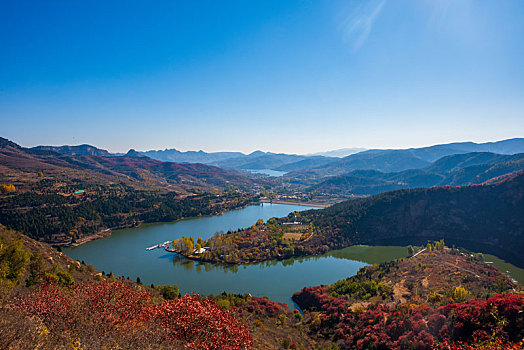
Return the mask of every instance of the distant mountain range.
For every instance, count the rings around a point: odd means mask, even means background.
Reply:
[[[287,176],[299,179],[313,179],[328,176],[342,175],[357,170],[374,170],[382,172],[399,172],[410,169],[424,169],[440,158],[451,155],[475,152],[487,152],[501,154],[509,154],[524,153],[524,138],[516,138],[496,142],[480,143],[467,142],[443,144],[427,147],[406,149],[366,150],[358,148],[350,148],[318,153],[310,155],[299,155],[256,151],[249,154],[238,152],[219,152],[189,151],[183,152],[175,149],[155,150],[142,152],[131,150],[126,154],[113,154],[105,150],[88,145],[70,146],[37,146],[32,149],[39,150],[46,150],[69,155],[95,155],[105,157],[121,156],[138,157],[142,155],[159,161],[181,163],[199,163],[216,166],[221,168],[243,170],[256,170],[267,169],[288,172]],[[342,158],[336,158],[346,154],[351,154]]]
[[[359,170],[375,170],[383,172],[398,172],[410,169],[422,169],[431,165],[431,163],[445,156],[475,152],[488,152],[502,154],[509,154],[524,153],[524,138],[516,138],[495,142],[481,143],[479,144],[471,142],[454,143],[438,145],[428,147],[397,150],[370,150],[354,154],[321,166],[317,166],[290,172],[287,176],[304,179],[311,178],[320,178],[326,176],[333,176],[346,174],[352,171]]]
[[[319,152],[311,154],[309,155],[314,156],[323,156],[328,157],[341,158],[357,153],[362,152],[366,150],[365,148],[341,148],[343,149],[331,150],[333,151]]]
[[[196,163],[209,164],[227,159],[241,157],[246,155],[240,152],[217,152],[209,153],[202,151],[188,151],[184,152],[174,149],[167,149],[163,150],[153,150],[142,152],[140,153],[151,158],[162,161],[167,161],[183,163]]]
[[[310,159],[310,157],[299,155],[281,154],[261,152],[259,151],[250,154],[246,156],[222,160],[223,161],[214,162],[213,165],[225,168],[250,170],[249,169],[257,170],[266,169],[284,171],[280,168],[286,165],[294,164],[305,160]]]
[[[175,149],[166,150],[162,151],[155,151],[139,152],[142,154],[155,159],[166,161],[187,162],[189,163],[198,162],[228,169],[247,170],[255,170],[268,169],[287,172],[295,170],[299,170],[311,167],[324,165],[336,160],[336,158],[314,155],[299,155],[256,151],[249,154],[245,154],[238,152],[222,152],[208,153],[201,151],[196,152],[192,151],[182,152]]]
[[[332,158],[340,158],[367,150],[364,148],[345,148],[342,149],[305,155],[296,155],[256,151],[249,154],[245,154],[240,152],[213,152],[209,153],[202,151],[187,151],[183,152],[175,149],[155,150],[140,152],[143,154],[154,159],[165,161],[186,162],[192,163],[197,162],[205,164],[222,165],[226,167],[231,166],[241,169],[272,169],[267,167],[261,167],[270,157],[276,158],[275,164],[283,164],[279,166],[290,164],[289,161],[296,162],[307,159],[316,159],[335,160]],[[253,160],[259,158],[262,165],[252,163]],[[267,165],[275,167],[275,165],[270,161]],[[293,157],[282,157],[284,156],[295,156]],[[294,165],[293,169],[298,167]]]
[[[310,156],[286,154],[280,154],[268,152],[256,151],[249,154],[245,154],[240,152],[213,152],[209,153],[202,151],[180,151],[175,149],[153,150],[141,152],[131,149],[126,153],[111,153],[106,150],[100,149],[90,145],[66,146],[37,146],[32,148],[33,150],[50,151],[68,155],[94,155],[106,157],[126,156],[135,158],[140,157],[147,157],[164,162],[187,163],[198,163],[216,166],[223,168],[246,170],[252,170],[269,169],[283,171],[302,169],[306,167],[316,166],[328,163],[335,159],[321,156]]]
[[[440,186],[459,186],[486,183],[491,180],[511,176],[524,170],[524,153],[513,155],[504,155],[486,152],[473,152],[475,153],[458,154],[444,157],[422,169],[412,169],[399,172],[382,172],[375,170],[356,170],[343,175],[332,177],[310,187],[309,191],[338,195],[372,195],[388,191],[409,188]]]

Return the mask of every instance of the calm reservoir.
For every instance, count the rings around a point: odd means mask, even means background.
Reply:
[[[279,171],[270,169],[248,169],[245,171],[255,174],[260,174],[269,176],[274,177],[279,177],[283,176],[288,172],[283,171]]]
[[[283,217],[294,211],[314,209],[308,206],[263,203],[232,211],[216,216],[187,219],[172,223],[160,223],[143,225],[137,228],[114,231],[110,237],[89,242],[77,247],[64,249],[64,252],[74,259],[93,265],[100,271],[126,276],[134,280],[139,277],[144,284],[178,284],[182,293],[217,294],[225,291],[237,293],[250,293],[255,296],[268,296],[272,301],[284,302],[292,305],[291,295],[305,286],[328,284],[355,274],[363,266],[405,256],[407,252],[406,247],[354,246],[331,252],[321,256],[274,261],[257,264],[234,266],[224,266],[192,261],[160,249],[145,251],[146,247],[185,236],[200,237],[207,239],[218,231],[234,230],[251,226],[260,218],[267,220],[272,217]]]

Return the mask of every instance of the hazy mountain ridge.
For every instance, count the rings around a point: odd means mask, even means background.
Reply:
[[[341,158],[354,154],[368,150],[365,148],[360,148],[354,147],[356,148],[345,148],[328,151],[322,152],[318,152],[310,154],[307,155],[309,156],[321,156],[337,158]]]
[[[454,155],[443,157],[424,169],[412,169],[399,172],[385,173],[387,172],[357,170],[343,175],[332,177],[310,187],[309,191],[318,191],[323,193],[340,194],[372,195],[392,190],[422,187],[442,186],[449,185],[453,186],[479,184],[501,176],[509,176],[516,172],[524,171],[524,154],[508,155],[503,155],[485,152],[481,153],[471,153]]]
[[[168,161],[182,163],[199,163],[208,164],[227,159],[245,156],[242,152],[214,152],[208,153],[201,150],[199,151],[185,151],[185,152],[174,149],[166,149],[164,150],[153,150],[141,152],[140,153],[154,159],[162,161]]]
[[[524,138],[516,138],[495,142],[481,143],[477,144],[472,142],[454,143],[418,148],[414,148],[402,150],[370,150],[351,155],[324,166],[320,167],[314,167],[297,171],[290,172],[287,176],[298,178],[317,178],[328,175],[330,176],[339,175],[353,171],[366,169],[387,172],[398,172],[410,169],[421,169],[426,167],[436,160],[449,155],[476,152],[487,152],[503,154],[509,154],[524,153]]]
[[[516,138],[494,142],[481,143],[467,142],[461,142],[437,145],[419,148],[401,149],[377,149],[367,150],[360,148],[350,148],[305,155],[278,153],[255,151],[249,154],[238,152],[181,151],[174,149],[140,151],[130,150],[131,154],[113,153],[90,145],[68,146],[36,146],[32,150],[51,151],[69,155],[96,155],[105,157],[120,156],[132,156],[137,158],[140,154],[164,162],[189,163],[200,163],[230,169],[254,170],[267,169],[290,172],[289,176],[300,179],[339,175],[350,172],[354,170],[369,169],[385,172],[397,172],[409,169],[423,169],[438,159],[449,155],[474,152],[487,152],[503,154],[512,154],[524,152],[524,138]],[[345,152],[352,154],[343,158],[336,158]]]
[[[268,169],[276,170],[280,167],[289,164],[298,162],[307,159],[307,157],[298,155],[283,154],[269,153],[258,152],[242,157],[228,159],[221,161],[215,162],[212,164],[223,168],[242,169],[246,170],[251,169],[255,170]]]
[[[298,162],[288,163],[280,166],[274,170],[287,172],[312,167],[324,166],[336,160],[336,158],[329,158],[321,156],[311,156],[309,158],[297,161]]]
[[[50,151],[68,155],[96,155],[106,157],[116,157],[125,156],[137,158],[142,157],[148,157],[152,159],[164,162],[187,163],[198,163],[231,169],[246,170],[251,169],[255,170],[268,169],[283,171],[302,169],[306,167],[329,163],[333,158],[309,155],[300,155],[255,151],[249,154],[245,154],[240,152],[218,152],[190,151],[181,151],[174,149],[139,151],[131,149],[126,153],[111,153],[105,150],[89,145],[80,145],[76,146],[37,146],[30,149],[36,151]],[[289,170],[280,170],[279,168],[289,164]],[[308,159],[308,162],[299,163]]]
[[[151,158],[133,149],[130,149],[124,156],[134,158]]]

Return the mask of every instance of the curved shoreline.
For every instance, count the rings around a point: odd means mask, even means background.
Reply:
[[[197,219],[207,217],[211,217],[215,216],[222,215],[228,212],[245,208],[252,205],[256,205],[262,203],[262,201],[255,201],[242,206],[241,206],[227,210],[225,210],[215,214],[196,216],[186,217],[182,217],[178,219],[171,221],[157,221],[153,222],[137,221],[132,224],[119,226],[111,228],[107,228],[94,234],[80,238],[75,243],[67,242],[45,242],[55,247],[64,247],[73,248],[89,242],[95,240],[105,238],[111,236],[113,231],[135,228],[138,228],[144,225],[164,224],[168,224],[175,223],[185,220]]]

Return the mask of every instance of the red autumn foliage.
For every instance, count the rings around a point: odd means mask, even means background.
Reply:
[[[182,341],[186,348],[195,349],[243,349],[251,346],[251,337],[249,333],[236,319],[232,314],[217,307],[216,303],[208,299],[201,299],[195,295],[187,295],[181,298],[168,301],[158,305],[151,306],[145,310],[148,321],[160,326],[171,340],[176,341]]]
[[[446,340],[436,343],[433,348],[435,350],[522,350],[524,347],[524,340],[519,343],[506,343],[498,339],[494,339],[496,340],[490,341],[481,342],[474,344],[470,344],[462,342],[454,342],[450,343]]]
[[[441,334],[447,337],[464,341],[469,339],[486,340],[495,332],[502,341],[511,341],[522,340],[524,336],[524,294],[511,294],[501,295],[499,294],[487,300],[477,299],[473,299],[466,303],[450,304],[439,308],[440,313],[453,320],[453,327],[447,325],[440,330]]]
[[[208,299],[202,299],[195,295],[187,295],[178,299],[155,304],[151,295],[147,291],[139,290],[132,285],[120,281],[111,283],[104,281],[97,283],[75,285],[70,289],[65,289],[49,284],[43,285],[19,301],[18,307],[30,315],[37,315],[54,334],[76,334],[83,345],[98,338],[104,344],[124,344],[128,346],[135,344],[139,347],[144,344],[161,344],[166,348],[211,349],[245,349],[251,346],[252,340],[248,331],[229,311],[220,309],[214,302]]]
[[[390,306],[386,305],[370,306],[365,311],[353,312],[348,308],[348,304],[345,300],[328,295],[321,287],[304,288],[295,300],[304,308],[319,312],[317,320],[312,322],[313,328],[336,341],[344,348],[359,349],[431,349],[444,344],[449,344],[451,349],[475,349],[478,344],[502,344],[500,348],[516,349],[517,345],[524,337],[524,294],[516,294],[496,295],[489,299],[471,299],[465,302],[447,305],[439,308],[414,305],[400,305]]]
[[[287,305],[282,303],[278,303],[268,300],[270,299],[256,297],[252,297],[250,301],[244,308],[246,311],[260,315],[275,316],[281,313],[285,309],[287,308]]]

